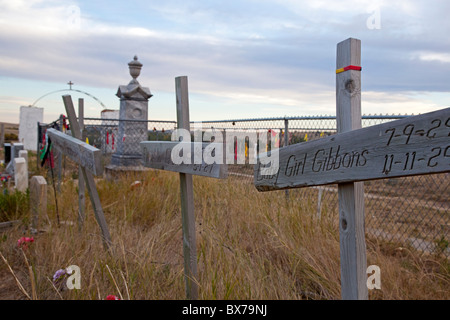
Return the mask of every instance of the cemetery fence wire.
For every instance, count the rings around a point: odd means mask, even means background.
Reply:
[[[450,258],[450,236],[449,173],[364,181],[366,236],[414,249],[422,253],[443,255]],[[336,133],[336,116],[303,116],[297,117],[263,118],[206,121],[201,121],[202,129],[243,131],[250,130],[271,134],[277,138],[276,144],[280,147],[322,138]],[[103,119],[99,118],[84,118],[84,136],[87,142],[102,151],[105,165],[109,164],[112,155],[116,150],[120,121],[137,122],[141,128],[143,122],[147,122],[148,141],[170,141],[173,130],[177,128],[176,121]],[[315,214],[319,217],[326,212],[338,212],[338,201],[337,184],[323,186],[276,191],[283,192],[291,199],[308,202],[316,210]],[[248,163],[247,153],[246,164],[228,164],[228,179],[238,179],[253,186],[253,164]],[[63,116],[49,124],[40,123],[38,127],[38,151],[43,148],[45,129],[51,127],[64,131],[69,129]],[[408,115],[363,115],[362,120],[362,128],[408,117]],[[55,151],[54,161],[56,165],[63,163]],[[201,124],[191,121],[191,132]],[[125,152],[140,153],[140,150],[125,150]]]

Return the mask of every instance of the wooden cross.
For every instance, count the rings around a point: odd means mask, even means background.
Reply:
[[[265,176],[261,174],[262,164],[258,163],[255,168],[254,184],[259,191],[266,191],[369,180],[448,172],[450,157],[449,143],[450,121],[450,108],[439,110],[386,123],[325,137],[318,140],[293,145],[279,149],[279,168],[276,174],[271,176]]]
[[[215,163],[209,164],[205,162],[202,156],[202,163],[195,163],[195,153],[203,155],[207,147],[217,150],[224,147],[222,143],[196,143],[187,142],[165,141],[145,141],[140,143],[143,155],[144,166],[157,169],[197,175],[222,179],[227,177],[227,166],[222,165]],[[189,150],[190,163],[175,164],[170,156],[176,147],[180,150]]]
[[[100,175],[104,172],[101,163],[101,151],[81,140],[81,133],[80,126],[77,120],[72,100],[70,95],[64,95],[63,100],[69,120],[72,136],[65,134],[54,129],[47,129],[48,133],[53,145],[79,165],[90,197],[95,217],[101,229],[104,246],[109,250],[112,250],[112,242],[107,223],[106,222],[93,176],[94,175]],[[80,215],[79,220],[85,220]]]
[[[336,108],[338,133],[332,136],[279,149],[279,159],[278,168],[273,175],[265,175],[261,174],[267,155],[261,155],[259,163],[255,165],[254,184],[259,191],[268,191],[338,183],[341,275],[341,295],[343,299],[368,299],[364,218],[364,197],[362,180],[370,180],[445,172],[450,172],[450,108],[424,114],[361,129],[361,109],[360,40],[351,38],[337,44],[336,87]]]
[[[181,207],[183,238],[183,247],[186,293],[188,299],[198,299],[198,287],[197,282],[198,278],[195,227],[194,202],[193,182],[192,175],[198,175],[216,178],[226,178],[227,174],[227,165],[214,163],[212,164],[206,164],[202,158],[202,164],[196,164],[192,161],[188,163],[174,164],[171,158],[171,154],[174,147],[185,145],[191,152],[191,161],[193,159],[195,150],[191,150],[196,147],[201,147],[202,151],[208,143],[193,143],[170,141],[172,142],[155,142],[145,141],[140,143],[143,154],[144,165],[148,167],[164,170],[179,172],[180,180]],[[183,129],[190,130],[188,91],[188,83],[186,75],[175,79],[176,87],[177,115],[177,123],[178,129]],[[222,149],[222,145],[217,144]]]

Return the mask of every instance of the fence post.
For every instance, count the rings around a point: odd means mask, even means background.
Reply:
[[[40,142],[42,138],[41,137],[41,132],[40,123],[38,120],[37,125],[37,141],[36,162],[37,168],[36,166],[37,172],[39,172],[40,156]]]
[[[84,224],[85,218],[85,182],[81,166],[78,166],[78,200],[79,204],[78,213],[78,226],[81,231]],[[84,99],[79,97],[78,104],[78,121],[80,129],[80,140],[85,141],[84,126]]]
[[[62,166],[62,159],[63,155],[61,151],[57,151],[58,157],[58,176],[57,191],[60,192],[61,192],[61,184],[62,176],[61,178]],[[63,132],[63,116],[61,113],[59,120],[60,127],[60,131]]]
[[[289,144],[289,138],[288,140],[289,132],[289,120],[285,118],[284,122],[285,126],[284,135],[284,147],[288,146]],[[287,189],[285,191],[285,195],[287,201],[289,198],[289,190]]]
[[[368,291],[367,286],[365,233],[364,226],[364,191],[362,182],[338,183],[339,213],[340,244],[341,278],[341,295],[343,299],[362,300],[368,299]],[[348,70],[336,74],[336,110],[337,132],[341,133],[361,128],[361,72],[356,70]],[[361,40],[350,38],[337,44],[337,49],[336,69],[344,68],[351,65],[356,66],[361,66]]]
[[[321,218],[322,201],[324,188],[323,187],[319,187],[318,190],[318,196],[317,213],[317,217],[319,221]]]

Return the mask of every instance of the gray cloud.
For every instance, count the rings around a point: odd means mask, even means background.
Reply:
[[[413,91],[420,92],[449,92],[450,61],[445,61],[450,51],[448,14],[450,7],[447,1],[428,2],[416,1],[394,5],[380,1],[381,29],[369,30],[366,23],[371,14],[370,2],[343,1],[349,10],[343,10],[333,1],[319,1],[313,4],[301,1],[261,1],[216,1],[209,5],[202,1],[166,1],[162,2],[142,1],[117,7],[109,2],[97,4],[93,2],[80,3],[81,14],[80,29],[70,30],[67,26],[66,5],[40,7],[23,5],[22,10],[24,17],[20,18],[19,11],[9,6],[1,17],[0,40],[0,73],[4,76],[63,83],[70,79],[87,86],[113,89],[129,80],[126,63],[137,53],[144,67],[140,81],[154,90],[173,92],[173,77],[188,74],[198,94],[214,98],[235,99],[259,96],[275,106],[278,100],[269,101],[271,97],[276,97],[287,106],[297,99],[300,104],[311,97],[332,105],[334,92],[336,44],[349,37],[359,38],[362,42],[363,90],[388,94]],[[47,17],[33,22],[36,26],[26,23],[26,18],[40,13]]]

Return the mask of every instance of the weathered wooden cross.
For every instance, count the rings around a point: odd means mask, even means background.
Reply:
[[[186,293],[188,299],[198,299],[198,292],[197,255],[196,246],[195,225],[193,183],[192,175],[198,175],[221,179],[227,177],[227,165],[214,163],[208,164],[202,156],[201,161],[195,161],[196,155],[203,154],[204,148],[213,148],[222,149],[222,144],[216,143],[198,143],[170,141],[169,142],[149,141],[144,141],[140,143],[143,155],[144,166],[164,170],[179,172],[180,178],[181,207],[183,239],[183,247]],[[190,130],[188,87],[187,76],[175,77],[176,89],[177,123],[178,129]],[[179,155],[184,152],[188,153],[182,156],[187,160],[180,163],[174,163],[172,153]]]
[[[338,134],[317,140],[294,145],[279,149],[279,167],[273,175],[261,175],[264,161],[255,165],[254,184],[259,191],[265,191],[331,184],[338,183],[339,207],[341,277],[341,295],[343,299],[368,299],[365,238],[363,180],[369,180],[445,172],[449,172],[450,158],[450,108],[424,114],[361,129],[361,111],[360,40],[351,38],[337,44],[336,97],[336,108]],[[261,160],[266,156],[262,155]]]
[[[103,172],[103,167],[101,161],[101,150],[98,149],[80,140],[81,136],[80,126],[77,120],[72,100],[70,95],[64,95],[63,100],[69,120],[72,137],[54,129],[48,129],[47,132],[53,145],[72,160],[78,164],[83,178],[86,183],[87,188],[94,211],[95,217],[101,229],[104,246],[109,250],[112,250],[112,245],[110,233],[106,222],[93,176],[94,175],[101,175]],[[79,221],[83,224],[84,216],[79,216]],[[81,209],[79,214],[81,215]]]

